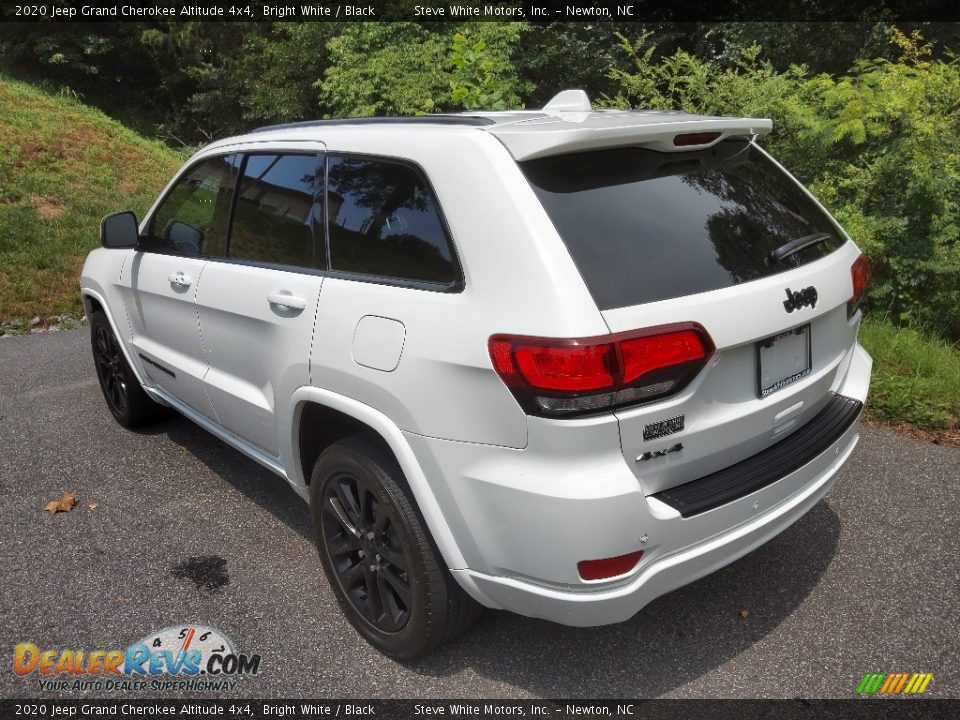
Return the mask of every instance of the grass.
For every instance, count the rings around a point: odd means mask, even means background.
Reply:
[[[99,222],[102,216],[120,209],[134,209],[140,217],[184,159],[159,141],[146,139],[100,112],[71,98],[48,94],[34,86],[0,77],[0,322],[82,312],[77,284],[85,255],[99,244]]]
[[[860,340],[875,360],[869,402],[870,415],[879,422],[896,425],[907,425],[920,430],[945,431],[948,437],[960,437],[952,431],[960,430],[960,348],[946,344],[912,327],[898,327],[883,318],[873,318],[868,316],[861,325]]]

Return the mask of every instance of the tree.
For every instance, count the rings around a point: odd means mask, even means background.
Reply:
[[[389,115],[411,115],[434,111],[449,95],[446,55],[452,30],[448,33],[446,27],[404,22],[400,23],[352,23],[328,43],[331,62],[322,79],[315,83],[321,92],[320,103],[330,117]]]
[[[520,78],[515,59],[525,26],[519,23],[492,23],[476,22],[467,24],[353,23],[329,42],[330,65],[318,86],[321,90],[320,104],[331,117],[386,115],[410,115],[482,106],[520,107],[523,94],[531,85]]]

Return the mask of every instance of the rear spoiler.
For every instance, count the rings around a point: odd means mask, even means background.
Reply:
[[[530,121],[491,126],[483,129],[498,138],[518,162],[555,155],[626,146],[638,146],[664,152],[680,152],[706,148],[728,137],[758,136],[768,134],[772,128],[771,119],[710,117],[681,114],[663,117],[642,113],[617,112],[609,114],[601,111],[588,113],[558,113],[551,117],[540,117]]]

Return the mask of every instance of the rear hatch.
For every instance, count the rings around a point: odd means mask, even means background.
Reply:
[[[820,205],[748,137],[726,137],[710,146],[680,153],[634,146],[548,156],[520,162],[521,168],[559,232],[612,333],[625,333],[654,326],[699,323],[716,347],[705,367],[681,391],[660,400],[616,409],[624,457],[648,495],[706,476],[757,454],[797,430],[824,408],[841,382],[856,338],[858,316],[848,317],[853,288],[850,269],[860,253]]]

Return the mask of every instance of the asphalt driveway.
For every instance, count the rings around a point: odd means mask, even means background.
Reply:
[[[313,546],[308,508],[282,481],[184,419],[174,419],[143,432],[127,432],[112,422],[95,380],[86,329],[0,339],[0,655],[0,698],[39,695],[36,676],[21,678],[12,673],[12,647],[27,640],[45,648],[120,649],[155,630],[191,621],[222,629],[245,652],[262,654],[261,675],[245,680],[232,696],[393,697],[850,697],[865,672],[932,672],[927,696],[960,698],[960,450],[922,443],[882,429],[865,428],[859,445],[828,498],[781,536],[722,571],[656,601],[626,624],[595,629],[574,629],[491,611],[466,638],[428,659],[406,667],[379,655],[364,643],[341,616],[323,578]],[[68,490],[77,491],[74,511],[50,516],[42,508]]]

